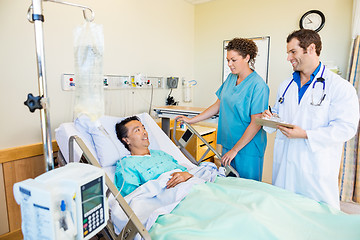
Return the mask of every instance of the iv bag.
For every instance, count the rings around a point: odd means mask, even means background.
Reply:
[[[74,117],[84,114],[88,115],[93,122],[103,115],[105,110],[104,104],[103,69],[103,59],[104,45],[103,26],[90,22],[86,22],[86,23],[78,27],[74,31],[74,35],[75,79],[75,96]]]

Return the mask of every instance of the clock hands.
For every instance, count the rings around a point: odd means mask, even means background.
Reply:
[[[309,21],[307,22],[311,24],[312,23],[311,19],[307,17],[306,19]]]

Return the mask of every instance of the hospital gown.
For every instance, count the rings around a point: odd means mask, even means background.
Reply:
[[[240,84],[236,85],[237,75],[230,73],[225,81],[218,90],[216,94],[220,101],[220,105],[218,129],[218,135],[217,142],[223,146],[223,154],[229,151],[237,143],[244,133],[251,120],[251,115],[262,113],[268,107],[269,89],[267,85],[261,77],[254,71],[244,79]],[[246,146],[241,149],[231,163],[231,164],[239,173],[241,177],[260,181],[262,176],[263,160],[265,150],[267,141],[265,132],[261,129]]]
[[[182,166],[170,155],[160,150],[150,150],[150,155],[138,156],[126,156],[116,163],[115,182],[116,187],[120,190],[121,188],[121,195],[125,196],[129,194],[141,185],[147,182],[147,181],[157,179],[162,173],[176,169],[178,169],[182,171],[186,170],[186,167]]]

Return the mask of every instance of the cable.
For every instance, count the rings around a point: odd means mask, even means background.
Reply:
[[[149,108],[149,116],[151,114],[151,110],[153,98],[153,91],[154,91],[152,83],[151,85],[150,83],[151,87],[151,96]]]
[[[170,93],[169,93],[167,98],[166,101],[166,105],[178,105],[178,102],[176,102],[173,96],[170,96],[172,92],[172,88],[171,87]]]

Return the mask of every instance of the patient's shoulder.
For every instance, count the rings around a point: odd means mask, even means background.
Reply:
[[[161,150],[159,150],[151,149],[150,152],[151,155],[161,155],[159,156],[164,155],[168,155],[168,154]]]
[[[173,156],[161,150],[150,150],[151,157],[152,156],[156,157],[159,156],[161,157],[173,159]]]
[[[121,166],[124,168],[130,168],[134,167],[135,162],[136,164],[136,158],[137,160],[136,156],[127,155],[129,156],[125,156],[120,160],[118,160],[116,165],[119,166],[123,165]]]

